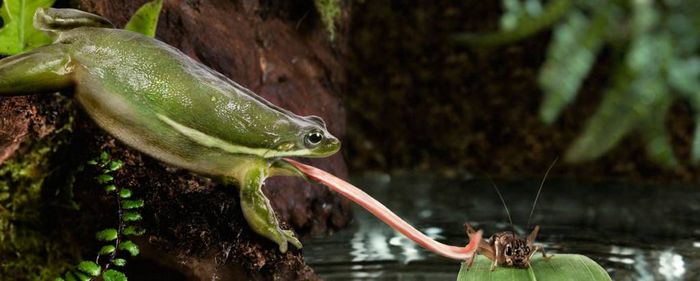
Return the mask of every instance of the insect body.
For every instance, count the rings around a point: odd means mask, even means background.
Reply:
[[[539,251],[541,251],[544,259],[547,260],[552,256],[547,256],[543,246],[534,243],[539,231],[539,225],[535,227],[525,240],[510,230],[493,234],[488,240],[482,240],[479,244],[477,252],[492,260],[491,270],[493,271],[497,266],[501,266],[521,268],[528,268],[532,257]],[[478,232],[469,224],[465,225],[468,234],[472,234]],[[466,261],[470,268],[476,255]]]
[[[543,260],[549,260],[552,256],[547,256],[543,246],[535,243],[535,240],[539,232],[539,225],[537,225],[525,239],[519,236],[513,231],[506,231],[493,234],[489,239],[480,241],[477,251],[492,261],[490,269],[492,272],[498,266],[502,266],[520,268],[529,268],[531,259],[538,251],[542,252]],[[528,221],[528,226],[533,213],[546,178],[548,174],[556,162],[556,159],[547,170],[538,190]],[[511,226],[513,225],[509,210],[498,187],[491,182],[504,206],[510,222]],[[469,224],[465,224],[467,234],[472,234],[478,232]],[[476,256],[476,254],[467,260],[468,268],[470,268]]]

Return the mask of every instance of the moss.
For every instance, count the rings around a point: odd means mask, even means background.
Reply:
[[[314,0],[315,5],[318,12],[320,16],[321,21],[325,26],[331,40],[334,40],[336,28],[335,24],[341,13],[341,5],[340,0]]]
[[[68,114],[61,127],[42,139],[28,139],[22,145],[20,153],[16,153],[14,157],[4,162],[0,167],[0,280],[28,280],[50,280],[68,268],[76,255],[77,250],[67,245],[61,240],[62,232],[47,228],[42,212],[44,202],[43,197],[46,179],[50,176],[55,169],[52,162],[53,155],[70,142],[73,115]],[[65,99],[60,102],[66,106],[70,106],[70,101]]]

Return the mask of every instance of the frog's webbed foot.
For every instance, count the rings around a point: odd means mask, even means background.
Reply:
[[[302,244],[301,243],[296,236],[293,231],[289,230],[283,230],[283,232],[288,242],[295,246],[296,248],[300,249],[302,248]]]
[[[262,191],[262,184],[267,175],[267,168],[256,168],[247,172],[244,179],[241,183],[240,190],[241,203],[243,214],[251,228],[257,233],[275,242],[279,245],[280,252],[285,253],[288,248],[288,242],[297,248],[301,248],[302,244],[295,236],[291,230],[282,230],[269,201]]]
[[[48,45],[31,51],[5,58],[0,61],[0,96],[21,95],[40,93],[52,93],[68,87],[73,84],[72,75],[72,67],[69,55],[64,51],[64,47],[60,45]]]

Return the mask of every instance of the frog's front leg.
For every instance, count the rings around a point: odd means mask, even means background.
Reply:
[[[73,68],[70,57],[65,51],[63,45],[49,45],[32,51],[8,57],[0,60],[0,96],[7,95],[21,95],[39,93],[48,93],[57,91],[69,87],[73,84],[72,74]]]
[[[243,214],[251,228],[257,233],[277,243],[281,252],[284,253],[288,250],[288,242],[299,248],[303,247],[300,241],[295,237],[293,232],[289,230],[282,230],[269,201],[262,191],[263,182],[267,178],[269,171],[266,166],[252,168],[246,172],[243,179],[240,184],[240,198]]]

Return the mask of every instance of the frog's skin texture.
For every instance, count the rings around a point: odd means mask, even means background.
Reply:
[[[53,44],[0,60],[0,96],[53,92],[73,88],[75,99],[98,125],[124,143],[163,162],[238,185],[244,217],[254,231],[278,244],[280,252],[287,252],[289,242],[300,249],[301,244],[291,231],[281,229],[268,200],[260,189],[267,177],[277,175],[301,175],[297,169],[283,161],[280,157],[326,157],[340,150],[340,142],[328,132],[322,120],[314,116],[301,117],[270,103],[222,75],[188,57],[169,45],[137,33],[112,28],[108,21],[95,15],[75,10],[39,9],[35,17],[35,26],[56,37]]]

